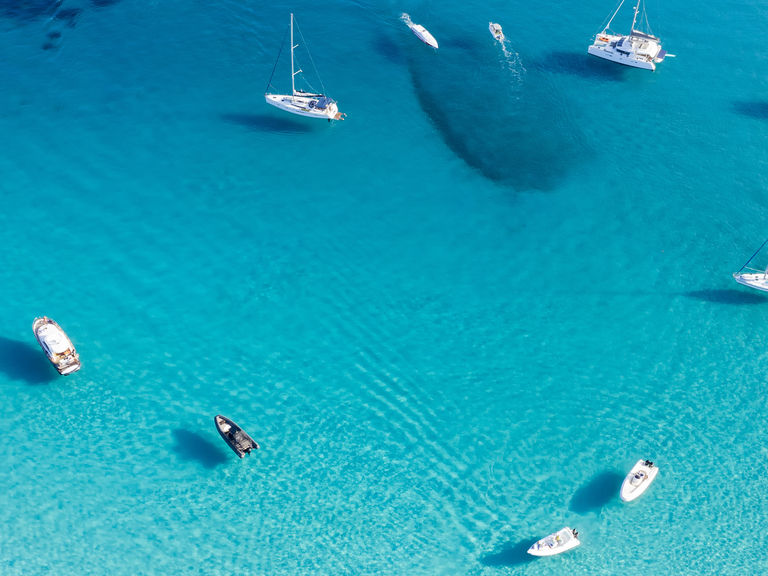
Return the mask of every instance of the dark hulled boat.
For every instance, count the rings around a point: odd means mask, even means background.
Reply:
[[[245,454],[249,454],[254,449],[258,449],[259,445],[233,421],[221,415],[216,415],[214,421],[217,429],[219,433],[225,441],[240,458],[243,458]]]

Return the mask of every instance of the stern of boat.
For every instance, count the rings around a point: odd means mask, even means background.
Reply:
[[[73,373],[77,371],[81,368],[81,364],[79,359],[75,358],[63,364],[57,364],[56,367],[61,375],[68,375]]]

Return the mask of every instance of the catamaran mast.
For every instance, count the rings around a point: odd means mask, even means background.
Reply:
[[[636,3],[635,9],[632,26],[631,29],[631,34],[635,32],[635,25],[639,9],[640,3],[641,0],[637,0],[637,5]]]
[[[605,30],[609,30],[611,24],[613,20],[622,6],[625,0],[621,0],[620,4],[619,5],[609,20],[606,26],[605,25]]]

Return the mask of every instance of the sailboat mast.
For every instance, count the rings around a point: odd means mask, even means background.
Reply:
[[[296,95],[295,94],[295,83],[294,60],[294,51],[295,45],[294,47],[293,30],[293,20],[294,16],[291,12],[290,34],[291,50],[291,70],[292,92],[292,96]]]
[[[605,25],[605,30],[608,30],[613,20],[623,5],[624,1],[625,0],[621,0],[620,4],[619,5],[609,20],[606,26]]]
[[[641,0],[637,0],[637,3],[635,9],[632,26],[631,28],[631,32],[632,34],[635,30],[635,25],[637,18],[638,13]]]

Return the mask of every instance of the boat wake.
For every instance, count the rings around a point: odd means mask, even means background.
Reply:
[[[412,27],[413,23],[409,15],[409,14],[405,13],[405,12],[401,14],[400,18],[407,26]]]
[[[527,71],[523,64],[519,53],[508,48],[508,39],[505,38],[499,41],[502,47],[502,54],[507,68],[517,79],[521,79],[522,77]]]

